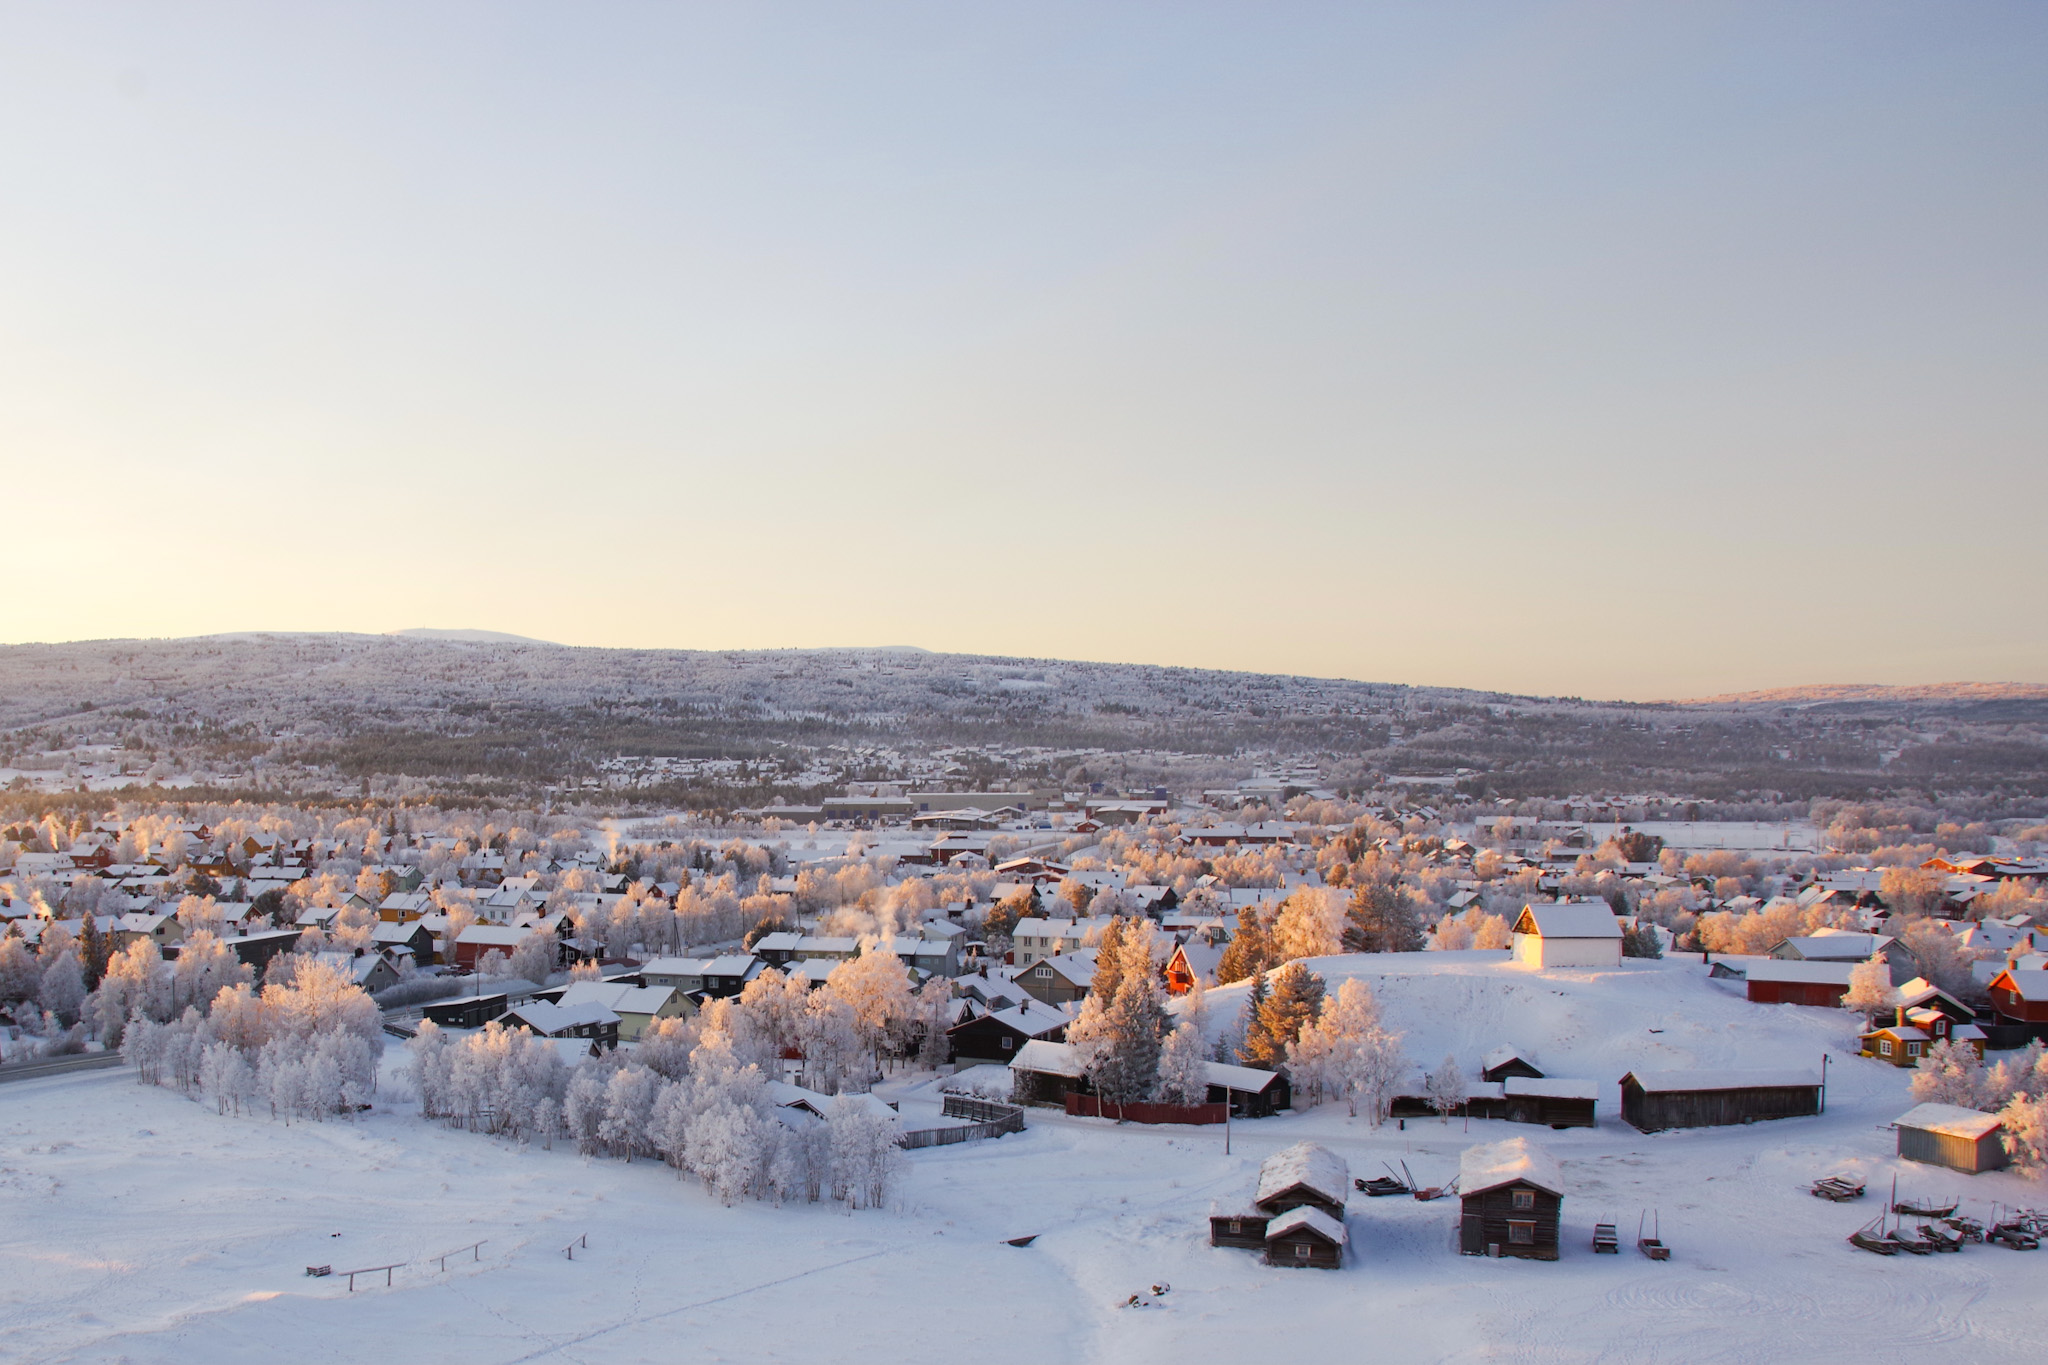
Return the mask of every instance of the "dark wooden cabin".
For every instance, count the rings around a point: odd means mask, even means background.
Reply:
[[[1278,1215],[1303,1206],[1318,1208],[1341,1224],[1351,1187],[1348,1167],[1343,1158],[1317,1143],[1300,1142],[1270,1156],[1263,1162],[1253,1204],[1268,1215]]]
[[[1621,1079],[1623,1118],[1641,1131],[1654,1132],[1668,1129],[1741,1124],[1765,1120],[1815,1115],[1821,1112],[1822,1080],[1817,1072],[1802,1070],[1729,1070],[1725,1071],[1677,1071],[1630,1073]]]
[[[962,1066],[991,1063],[1009,1064],[1026,1042],[1034,1040],[1059,1041],[1063,1039],[1069,1019],[1065,1014],[1039,1002],[1029,1001],[1015,1008],[996,1011],[960,1023],[948,1030],[948,1043],[954,1059]]]
[[[1266,1245],[1266,1228],[1271,1219],[1265,1213],[1248,1212],[1226,1215],[1212,1214],[1210,1218],[1210,1241],[1212,1246],[1259,1249]]]
[[[1510,1077],[1542,1079],[1546,1074],[1519,1050],[1508,1044],[1488,1052],[1482,1060],[1481,1077],[1486,1082],[1500,1082]]]
[[[1303,1268],[1337,1269],[1341,1267],[1347,1235],[1341,1216],[1333,1217],[1316,1206],[1304,1205],[1270,1220],[1266,1228],[1264,1262],[1269,1265]]]
[[[1543,1149],[1525,1138],[1517,1138],[1467,1149],[1462,1158],[1459,1177],[1461,1206],[1460,1249],[1463,1254],[1505,1256],[1545,1260],[1559,1259],[1562,1194],[1562,1174],[1555,1160]]]
[[[428,1004],[422,1010],[424,1018],[443,1028],[477,1029],[507,1013],[508,996],[503,992],[483,995],[466,996],[459,999]]]

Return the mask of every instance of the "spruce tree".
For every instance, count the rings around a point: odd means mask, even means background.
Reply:
[[[1111,919],[1098,940],[1090,991],[1101,998],[1105,1007],[1112,1007],[1127,974],[1123,960],[1122,944],[1124,923],[1121,917]]]
[[[1252,976],[1252,984],[1246,999],[1238,1029],[1239,1037],[1236,1060],[1246,1065],[1274,1069],[1278,1061],[1278,1052],[1267,1030],[1265,1008],[1268,1001],[1267,981],[1264,972]]]
[[[1315,1021],[1321,1011],[1325,990],[1322,980],[1297,961],[1281,969],[1274,977],[1270,997],[1263,1002],[1259,1012],[1259,1032],[1264,1042],[1266,1059],[1257,1064],[1277,1068],[1284,1060],[1305,1026]]]
[[[106,938],[97,927],[97,915],[88,911],[83,917],[82,931],[78,940],[79,957],[85,988],[89,992],[97,988],[105,974],[108,958],[108,950]]]
[[[1247,908],[1240,911],[1236,932],[1219,960],[1216,972],[1219,984],[1227,984],[1261,974],[1273,964],[1270,937],[1253,909]]]

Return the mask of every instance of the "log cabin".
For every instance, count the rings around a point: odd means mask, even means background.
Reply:
[[[1333,1217],[1317,1207],[1304,1205],[1272,1219],[1266,1227],[1264,1260],[1267,1265],[1306,1268],[1337,1269],[1341,1267],[1347,1234],[1341,1217]]]
[[[1459,1180],[1461,1205],[1460,1248],[1461,1254],[1505,1256],[1544,1260],[1558,1260],[1563,1183],[1559,1164],[1546,1150],[1522,1137],[1467,1149],[1461,1158]]]
[[[1623,1118],[1641,1131],[1653,1132],[1676,1128],[1733,1125],[1768,1119],[1816,1115],[1821,1111],[1822,1078],[1818,1072],[1800,1069],[1778,1070],[1672,1071],[1629,1073],[1621,1079]]]

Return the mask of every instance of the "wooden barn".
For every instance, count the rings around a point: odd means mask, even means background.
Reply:
[[[1513,924],[1512,960],[1521,965],[1541,969],[1618,966],[1622,959],[1623,930],[1611,907],[1603,900],[1528,904]]]
[[[1709,975],[1740,977],[1746,981],[1746,996],[1752,1003],[1789,1004],[1829,1008],[1838,1007],[1849,986],[1849,977],[1857,964],[1846,962],[1756,958],[1715,961]]]
[[[1210,1062],[1206,1067],[1208,1090],[1206,1098],[1209,1103],[1229,1103],[1231,1115],[1242,1118],[1263,1118],[1291,1108],[1291,1083],[1284,1074],[1233,1064]]]
[[[1822,1077],[1812,1070],[1790,1069],[1786,1070],[1747,1070],[1632,1072],[1621,1079],[1623,1118],[1641,1131],[1654,1132],[1668,1129],[1742,1124],[1763,1120],[1816,1115],[1822,1111]]]
[[[1268,1157],[1263,1164],[1252,1203],[1267,1215],[1277,1215],[1304,1206],[1313,1207],[1341,1222],[1351,1185],[1347,1164],[1341,1156],[1314,1142],[1299,1142]]]
[[[1347,1235],[1341,1218],[1331,1216],[1318,1207],[1304,1205],[1272,1219],[1267,1225],[1264,1243],[1266,1265],[1334,1269],[1341,1267]]]
[[[1511,1256],[1545,1260],[1558,1260],[1563,1186],[1559,1165],[1547,1151],[1523,1137],[1466,1149],[1461,1159],[1459,1178],[1461,1205],[1460,1250],[1465,1255]]]
[[[1596,1081],[1562,1078],[1531,1078],[1512,1076],[1503,1082],[1502,1116],[1511,1122],[1546,1125],[1555,1128],[1597,1126],[1596,1110],[1599,1085]]]
[[[1924,1102],[1896,1120],[1897,1153],[1901,1158],[1936,1165],[1970,1174],[2007,1167],[2008,1155],[2004,1145],[2002,1125],[1997,1115],[1958,1106]]]
[[[425,1005],[422,1009],[423,1017],[443,1028],[477,1029],[505,1014],[508,1008],[508,994],[498,993],[469,996]]]

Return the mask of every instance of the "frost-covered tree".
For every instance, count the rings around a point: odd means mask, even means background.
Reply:
[[[1322,1008],[1325,993],[1324,983],[1297,960],[1288,964],[1273,975],[1270,994],[1259,1008],[1257,1033],[1258,1051],[1247,1059],[1248,1064],[1276,1069],[1283,1063],[1302,1029],[1316,1019]]]
[[[1236,930],[1218,962],[1216,973],[1218,983],[1227,984],[1259,976],[1278,963],[1277,952],[1270,936],[1256,912],[1251,907],[1240,910]]]
[[[538,931],[519,941],[506,963],[506,970],[511,976],[544,985],[555,968],[558,958],[558,948],[552,932]]]
[[[882,1206],[902,1161],[894,1120],[880,1116],[873,1102],[841,1095],[828,1107],[826,1120],[831,1156],[832,1180],[836,1196],[844,1198],[853,1208]]]
[[[2027,1174],[2039,1177],[2048,1171],[2048,1096],[2015,1095],[1998,1113],[2003,1131],[2002,1140],[2014,1167]]]
[[[1910,1086],[1911,1094],[1917,1101],[1947,1104],[1970,1108],[1980,1107],[1985,1094],[1985,1067],[1971,1046],[1943,1038],[1930,1047],[1912,1076]]]
[[[43,965],[38,988],[38,1000],[43,1009],[56,1017],[59,1023],[68,1028],[79,1021],[86,999],[86,991],[82,967],[75,948],[66,947]]]
[[[11,1005],[38,1000],[41,981],[41,970],[33,954],[20,936],[11,932],[0,936],[0,1005]]]
[[[1874,956],[1855,965],[1850,972],[1848,988],[1842,999],[1842,1008],[1871,1016],[1891,1007],[1896,997],[1888,965],[1883,958]]]
[[[1342,937],[1346,922],[1345,902],[1336,892],[1317,887],[1301,887],[1289,896],[1282,906],[1274,924],[1273,935],[1275,951],[1282,961],[1335,954],[1342,951]]]
[[[1447,1123],[1449,1114],[1465,1102],[1467,1095],[1466,1080],[1454,1057],[1447,1054],[1438,1068],[1425,1079],[1425,1091],[1431,1105]]]
[[[833,967],[824,987],[852,1008],[856,1027],[864,1045],[871,1053],[878,1070],[884,1052],[910,1013],[912,984],[908,968],[880,942],[869,941],[858,956]]]
[[[1192,1021],[1183,1021],[1166,1036],[1161,1051],[1158,1066],[1158,1097],[1163,1104],[1196,1105],[1206,1102],[1208,1092],[1206,1047],[1200,1026]]]
[[[197,1006],[205,1014],[220,991],[253,980],[251,968],[239,960],[236,954],[211,931],[201,929],[188,936],[172,966],[170,980],[173,1007]]]

